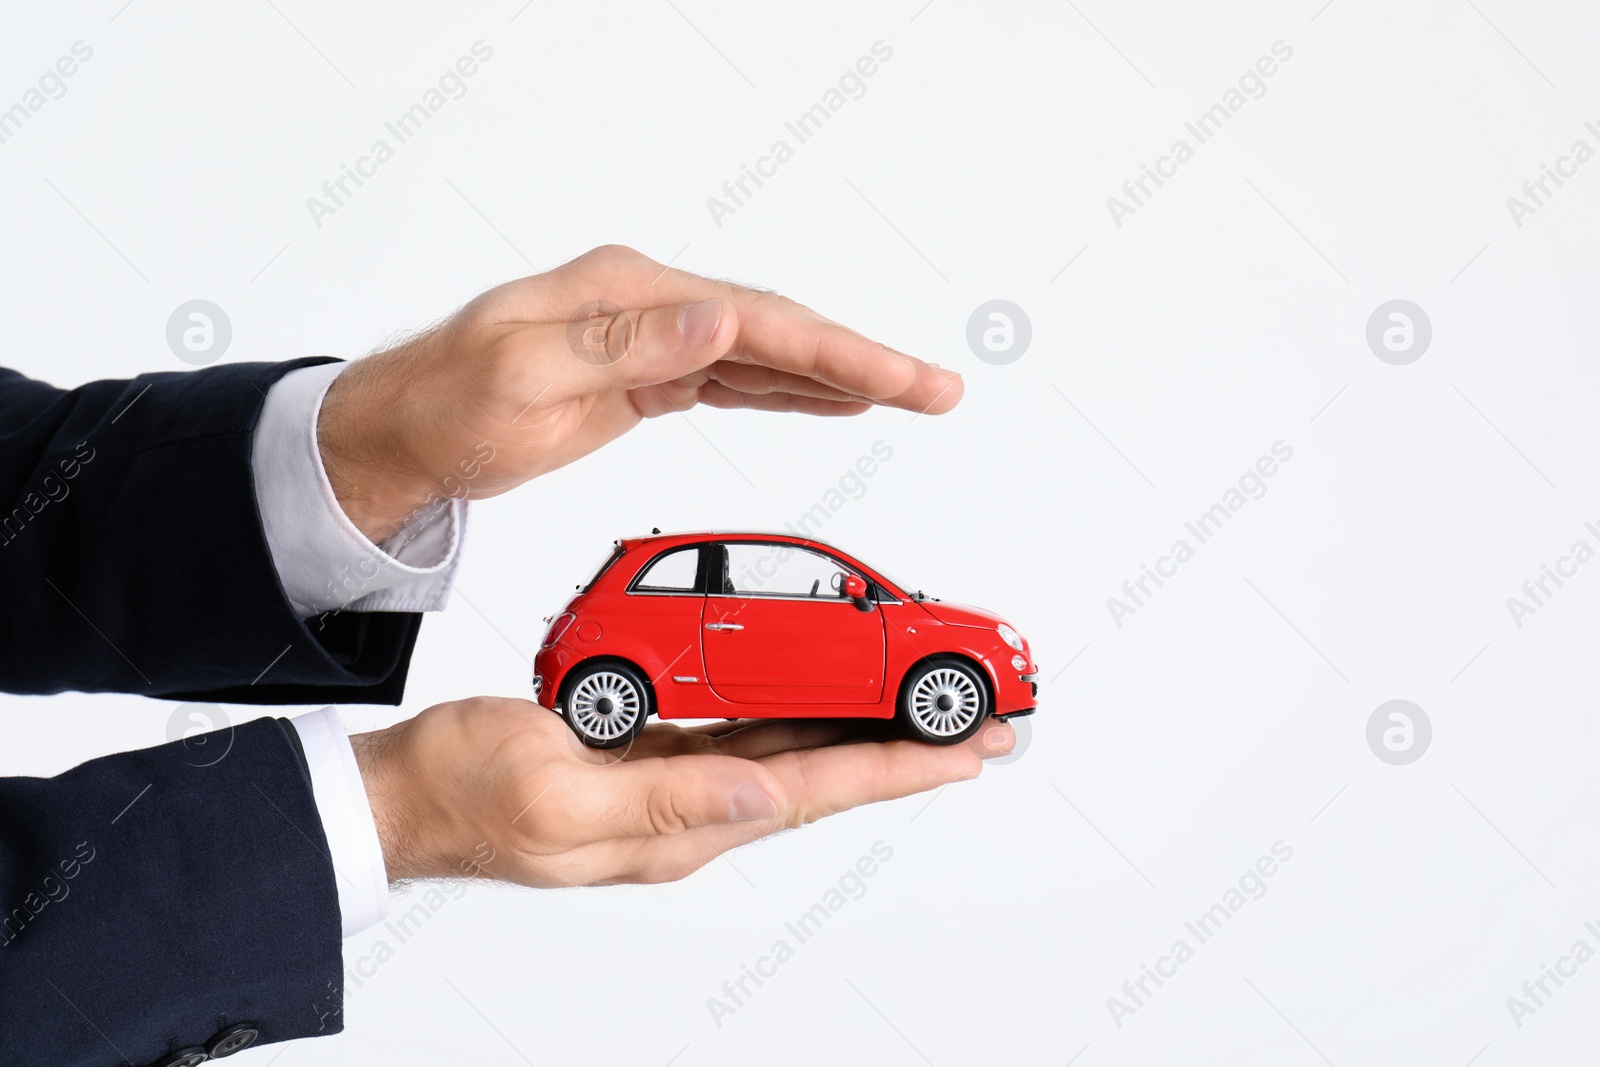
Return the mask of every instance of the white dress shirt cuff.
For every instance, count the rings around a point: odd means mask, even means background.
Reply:
[[[297,616],[306,620],[326,611],[405,612],[442,610],[447,603],[451,580],[458,564],[466,516],[465,501],[443,497],[419,510],[400,531],[380,545],[375,545],[345,516],[324,469],[317,437],[318,415],[327,388],[349,364],[333,363],[297,369],[281,377],[270,390],[251,445],[256,495],[269,549],[282,585]]]
[[[309,770],[316,805],[320,815],[335,872],[343,938],[350,937],[387,919],[389,901],[387,872],[376,827],[352,745],[338,712],[331,707],[290,720],[301,740]]]

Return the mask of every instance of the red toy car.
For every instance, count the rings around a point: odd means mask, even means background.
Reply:
[[[635,738],[648,718],[899,718],[915,738],[937,744],[955,744],[973,735],[990,715],[1002,720],[1035,710],[1037,669],[1025,640],[1000,617],[979,609],[947,604],[910,591],[824,542],[783,534],[715,533],[659,535],[618,541],[606,561],[550,625],[535,660],[534,691],[539,702],[562,715],[579,738],[593,748],[618,748]]]

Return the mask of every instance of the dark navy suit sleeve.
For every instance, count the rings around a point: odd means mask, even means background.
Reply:
[[[251,439],[270,387],[289,370],[327,360],[309,359],[279,364],[232,364],[186,373],[152,373],[126,381],[100,381],[66,392],[0,368],[0,691],[41,694],[63,691],[121,691],[154,697],[252,703],[399,703],[421,615],[404,613],[340,613],[305,622],[296,617],[279,582],[257,509],[251,466]]]
[[[0,1067],[191,1064],[255,1043],[337,1032],[343,995],[338,887],[310,781],[291,726],[264,718],[204,738],[95,760],[53,779],[0,778]],[[261,703],[399,703],[420,615],[348,613],[306,623],[296,617],[279,583],[257,509],[251,465],[251,439],[272,384],[303,362],[243,364],[93,383],[67,392],[0,369],[0,692],[120,691],[153,697]]]
[[[309,779],[282,720],[265,718],[196,738],[91,761],[54,778],[0,778],[0,1067],[110,1067],[164,1063],[176,1054],[250,1045],[336,1033],[342,1029],[341,924],[333,869]]]

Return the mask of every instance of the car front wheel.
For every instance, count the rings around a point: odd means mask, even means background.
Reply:
[[[976,733],[990,713],[990,699],[986,682],[976,669],[963,660],[945,657],[933,659],[916,667],[907,677],[901,692],[898,714],[914,737],[933,744],[950,745],[964,741]]]
[[[564,687],[563,716],[578,738],[587,746],[600,749],[619,748],[631,742],[643,728],[650,712],[649,687],[642,674],[630,665],[616,661],[582,665],[575,669]]]

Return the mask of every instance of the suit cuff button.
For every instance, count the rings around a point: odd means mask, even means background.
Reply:
[[[224,1058],[252,1046],[259,1037],[259,1030],[254,1023],[246,1022],[227,1027],[213,1036],[206,1046],[206,1051],[211,1059]]]
[[[154,1067],[197,1067],[207,1061],[209,1056],[205,1048],[197,1046],[181,1049],[172,1053],[155,1063]]]

